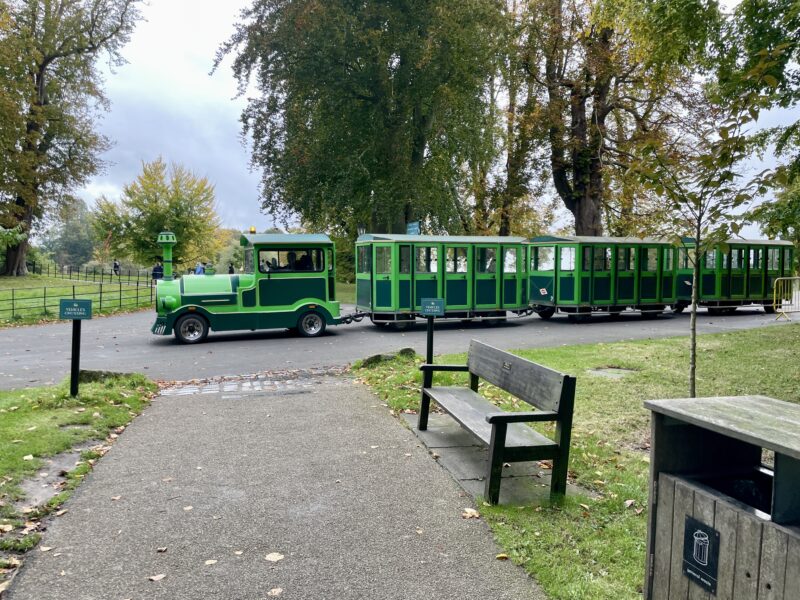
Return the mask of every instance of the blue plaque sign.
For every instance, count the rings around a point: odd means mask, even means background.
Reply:
[[[419,221],[415,221],[407,223],[407,235],[420,235],[420,225]]]
[[[445,310],[445,302],[443,298],[423,298],[421,301],[421,309],[419,314],[424,317],[435,316],[444,316]]]
[[[83,320],[92,318],[92,300],[88,299],[61,299],[59,306],[59,318],[71,320]]]

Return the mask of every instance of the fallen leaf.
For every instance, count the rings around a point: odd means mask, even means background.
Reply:
[[[27,431],[32,431],[36,430],[37,426],[33,425],[35,426],[32,426],[28,428],[27,427]]]
[[[213,565],[217,563],[218,561],[214,559],[210,559],[205,561],[205,565]]]
[[[168,482],[172,481],[172,477],[166,477],[161,479],[162,482]]]
[[[184,506],[183,509],[185,511],[189,511],[193,510],[193,506],[189,505],[190,506]]]
[[[159,581],[165,578],[166,574],[162,574],[159,574],[152,576],[149,577],[149,580],[154,581]]]
[[[110,497],[112,501],[117,501],[121,499],[121,496],[119,495],[117,496]]]
[[[85,412],[86,410],[86,408],[84,407],[79,407],[76,412],[81,413]]]
[[[158,553],[163,553],[167,552],[168,547],[158,547],[157,550]]]
[[[461,514],[462,518],[467,519],[478,518],[481,516],[477,510],[470,508],[464,508]]]
[[[267,596],[269,596],[276,597],[281,595],[284,589],[280,588],[273,588],[267,592]]]
[[[284,555],[278,552],[273,552],[265,556],[265,560],[269,561],[270,562],[277,562],[284,559]]]
[[[421,536],[424,531],[424,530],[420,528],[418,528],[417,527],[416,532],[419,536],[420,534]]]
[[[42,546],[40,548],[41,553],[42,552],[47,552],[53,549],[52,547]]]
[[[101,413],[97,412],[94,412],[92,415],[93,418],[97,418],[101,417]]]
[[[501,554],[496,555],[496,559],[499,560],[508,560],[508,555],[504,553],[499,553]]]
[[[66,571],[65,570],[61,570],[60,572],[60,576],[64,576],[66,575]]]
[[[14,528],[14,526],[10,524],[0,524],[0,532],[6,533],[12,531]]]
[[[635,504],[635,500],[631,499],[627,500],[624,503],[625,508],[630,508]]]
[[[578,505],[584,509],[584,510],[589,511],[590,509],[591,508],[587,505],[582,503]]]
[[[243,551],[235,551],[234,554],[238,556],[238,555],[242,555],[243,553]]]
[[[6,581],[0,582],[0,594],[2,594],[10,585],[11,581],[10,580]]]
[[[23,460],[26,461],[30,461],[34,459],[33,455],[30,454],[28,455],[23,456]]]
[[[68,509],[64,509],[57,511],[55,514],[55,516],[61,516],[67,513],[68,511]]]
[[[371,445],[370,448],[372,449],[376,449],[380,447],[377,445]]]
[[[642,508],[638,508],[634,511],[636,515],[640,515],[645,510]]]

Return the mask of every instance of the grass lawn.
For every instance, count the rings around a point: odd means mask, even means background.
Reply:
[[[156,385],[141,375],[108,376],[91,383],[81,383],[77,398],[70,397],[68,380],[58,386],[35,388],[13,391],[0,391],[0,551],[26,551],[38,541],[37,527],[30,525],[65,501],[70,492],[90,469],[97,455],[84,454],[84,463],[69,475],[63,490],[45,506],[22,514],[14,507],[16,501],[23,500],[19,482],[36,475],[46,464],[43,459],[68,450],[74,446],[88,440],[105,440],[114,429],[127,424],[142,411],[156,390]]]
[[[619,600],[640,598],[645,561],[650,415],[641,405],[647,399],[683,397],[687,396],[688,338],[599,344],[520,351],[516,354],[578,377],[569,478],[595,496],[569,495],[562,506],[482,506],[480,511],[509,557],[527,570],[553,599],[598,599]],[[761,394],[792,402],[800,402],[800,362],[796,359],[800,342],[800,324],[699,337],[698,386],[699,396]],[[421,377],[417,368],[422,359],[400,358],[356,371],[395,411],[418,408]],[[621,379],[608,379],[587,373],[587,369],[619,367],[635,371]],[[482,392],[509,411],[519,408],[498,390],[482,383]],[[464,374],[436,374],[436,385],[468,381]],[[436,363],[464,364],[466,354],[437,357]]]
[[[356,287],[354,283],[347,283],[336,281],[336,298],[340,303],[355,304],[355,289]]]
[[[17,324],[27,324],[58,319],[60,298],[80,298],[93,300],[94,314],[109,314],[151,306],[151,291],[149,287],[132,285],[125,282],[124,277],[121,286],[119,281],[100,283],[44,277],[36,274],[23,277],[0,277],[0,327]]]

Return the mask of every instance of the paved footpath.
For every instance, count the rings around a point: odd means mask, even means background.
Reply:
[[[476,598],[522,600],[546,598],[533,581],[510,562],[496,560],[497,548],[482,520],[461,518],[461,512],[473,503],[412,434],[400,424],[368,389],[345,377],[312,376],[280,383],[196,388],[191,395],[174,390],[158,399],[128,428],[67,504],[68,512],[54,520],[12,585],[9,600],[202,599],[370,600],[413,599],[430,600]],[[164,574],[157,582],[148,578]]]

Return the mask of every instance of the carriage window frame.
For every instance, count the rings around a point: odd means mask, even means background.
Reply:
[[[531,270],[534,271],[555,271],[555,246],[541,246],[539,247],[535,247],[532,259]],[[543,262],[542,255],[545,257]]]
[[[592,265],[594,273],[605,273],[611,271],[611,247],[595,247],[594,249]]]
[[[674,248],[664,248],[662,255],[662,272],[669,272],[673,271],[674,253]]]
[[[762,255],[761,257],[762,249],[760,248],[751,248],[749,254],[749,267],[754,270],[761,270],[762,266]]]
[[[386,275],[391,275],[393,266],[392,255],[392,246],[375,246],[375,260],[374,262],[375,274]]]
[[[405,275],[411,274],[411,264],[412,254],[410,245],[400,245],[399,250],[399,273]]]
[[[414,265],[415,273],[420,274],[429,274],[438,272],[438,246],[417,246],[415,249],[415,258]],[[419,267],[425,267],[422,269]]]
[[[255,256],[253,247],[247,247],[244,251],[244,267],[243,272],[247,274],[253,274],[255,270],[254,265],[254,256]]]
[[[465,274],[469,272],[468,249],[469,248],[461,246],[452,246],[447,248],[446,255],[446,272],[454,274]]]
[[[324,248],[308,246],[306,247],[271,247],[258,249],[258,267],[260,273],[280,274],[287,273],[321,273],[325,271]],[[309,257],[311,268],[297,268],[304,257]],[[289,259],[289,254],[294,254],[294,266]]]
[[[357,253],[357,274],[369,274],[371,271],[372,260],[371,246],[364,245],[358,246]]]
[[[561,247],[559,250],[559,270],[562,272],[574,272],[575,270],[576,247]]]
[[[581,263],[581,268],[583,272],[588,273],[591,271],[592,263],[592,254],[593,248],[588,246],[582,248]]]
[[[683,247],[679,249],[678,268],[682,270],[693,268],[695,258],[696,254],[696,248],[691,248]]]
[[[712,270],[716,269],[717,259],[716,250],[710,250],[704,254],[704,264],[706,269]]]
[[[767,269],[771,271],[780,271],[780,248],[767,248]]]
[[[631,272],[635,270],[635,248],[631,247],[621,247],[617,249],[617,256],[616,267],[618,272]]]
[[[494,247],[488,247],[482,246],[475,249],[477,257],[476,260],[476,265],[477,273],[482,274],[495,274],[497,269],[497,249]]]
[[[507,274],[519,273],[519,248],[505,248],[503,252],[503,272]],[[513,256],[513,260],[509,258]]]
[[[658,248],[642,248],[640,255],[640,270],[643,272],[653,273],[658,271]]]
[[[731,269],[740,270],[745,267],[744,262],[744,252],[742,248],[732,248],[731,251]]]

